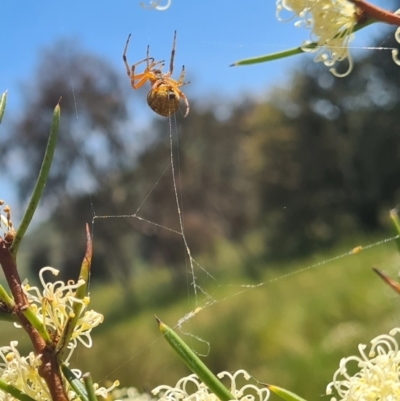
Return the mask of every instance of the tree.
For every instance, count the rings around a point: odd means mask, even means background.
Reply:
[[[34,178],[40,166],[43,151],[48,135],[48,123],[55,104],[62,96],[62,118],[58,145],[54,164],[49,178],[47,202],[51,205],[58,204],[66,194],[73,192],[85,192],[84,188],[92,190],[98,186],[104,175],[126,163],[127,149],[123,132],[120,127],[127,121],[127,97],[119,75],[103,60],[96,56],[89,54],[74,43],[67,41],[60,41],[51,48],[42,52],[39,65],[34,75],[23,87],[24,100],[23,113],[11,131],[11,136],[1,143],[2,158],[0,162],[9,167],[8,171],[17,183],[21,199],[25,199],[34,184]],[[80,189],[77,191],[77,183],[71,180],[80,173]],[[14,164],[19,159],[18,168]]]

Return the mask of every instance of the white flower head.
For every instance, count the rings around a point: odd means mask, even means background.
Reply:
[[[39,376],[38,369],[41,363],[39,357],[35,357],[33,352],[29,353],[28,357],[22,357],[17,349],[18,341],[12,341],[9,346],[0,347],[0,375],[1,379],[17,388],[29,396],[39,401],[50,401],[51,397],[46,384],[44,380]],[[0,400],[15,400],[10,395],[0,390]]]
[[[367,345],[361,344],[358,346],[360,356],[352,356],[344,358],[340,362],[339,368],[335,373],[332,381],[327,387],[326,393],[330,395],[334,393],[337,394],[330,400],[351,401],[355,400],[372,401],[377,401],[381,400],[390,401],[395,401],[400,399],[400,353],[398,343],[394,336],[400,332],[400,328],[395,328],[388,334],[381,335],[375,338],[371,341],[370,352],[366,353]],[[349,371],[353,372],[357,372],[350,375]]]
[[[52,401],[51,395],[44,380],[38,373],[38,369],[41,364],[40,356],[35,356],[33,352],[29,353],[28,357],[22,357],[17,349],[18,341],[12,341],[9,346],[0,347],[0,378],[8,384],[13,386],[37,401]],[[94,386],[95,394],[107,399],[107,394],[115,389],[120,383],[116,381],[108,388],[100,387],[95,382]],[[74,390],[70,387],[69,382],[65,381],[69,400],[74,400],[78,399],[77,395]],[[0,401],[17,401],[16,398],[5,392],[0,390]],[[79,379],[82,375],[80,370],[74,369],[73,372]]]
[[[162,0],[151,0],[149,5],[147,5],[142,2],[140,4],[141,7],[147,9],[155,9],[159,11],[164,11],[169,8],[172,2],[172,0],[167,0],[167,3],[164,5],[160,5],[161,1]]]
[[[58,275],[58,270],[51,267],[45,267],[40,270],[39,275],[40,281],[43,288],[41,292],[38,287],[30,287],[27,283],[23,287],[24,291],[32,308],[48,330],[56,336],[61,335],[69,318],[74,317],[74,311],[73,307],[77,302],[82,305],[79,317],[70,342],[68,348],[72,351],[76,346],[78,341],[82,343],[85,347],[91,347],[92,343],[90,334],[91,330],[103,321],[103,315],[91,310],[87,310],[90,300],[89,296],[82,299],[76,298],[76,289],[85,284],[84,280],[80,280],[76,283],[72,281],[65,283],[63,281],[49,282],[45,282],[43,276],[45,272],[50,272],[54,275]]]
[[[112,391],[109,395],[110,395],[111,400],[126,401],[155,401],[157,400],[150,395],[151,394],[145,393],[140,393],[136,388],[132,387],[127,387],[129,388],[117,388]]]
[[[219,401],[216,395],[212,393],[200,380],[195,373],[179,380],[174,388],[172,387],[164,385],[159,386],[151,392],[155,395],[162,394],[158,401]],[[218,378],[228,377],[231,381],[230,388],[230,392],[234,397],[235,400],[252,401],[267,401],[271,392],[266,387],[260,388],[251,384],[247,384],[240,388],[237,387],[236,380],[239,376],[243,376],[245,380],[249,380],[251,377],[245,370],[239,370],[233,374],[226,372],[222,372],[218,374]]]
[[[348,50],[348,46],[353,37],[352,33],[359,19],[359,14],[355,5],[351,2],[347,0],[277,0],[276,4],[278,20],[280,19],[279,15],[283,9],[292,13],[292,16],[299,19],[294,26],[304,27],[310,30],[310,41],[303,42],[301,47],[304,52],[316,52],[315,62],[323,62],[326,66],[331,67],[336,63],[348,59],[349,67],[345,73],[339,74],[334,67],[329,69],[335,76],[346,76],[351,72],[353,64]],[[316,43],[316,47],[310,47],[310,43]]]
[[[400,62],[399,53],[398,49],[393,49],[392,52],[393,61],[398,65],[400,66]],[[395,32],[395,36],[394,34],[395,39],[399,44],[400,42],[400,27],[398,27]],[[396,11],[395,14],[400,15],[400,9]]]

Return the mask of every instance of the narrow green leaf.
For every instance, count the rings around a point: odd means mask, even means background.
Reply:
[[[390,216],[395,233],[399,238],[397,238],[396,243],[398,250],[400,253],[400,221],[398,215],[397,210],[394,209],[390,211]]]
[[[58,356],[58,360],[62,360],[63,355],[70,341],[80,316],[83,305],[81,302],[74,302],[73,307],[72,306],[73,312],[72,317],[69,317],[65,325],[59,341],[57,345],[56,352]],[[76,295],[75,295],[77,299],[83,300],[87,294],[87,289],[89,281],[90,275],[90,270],[92,255],[92,241],[90,233],[89,227],[86,223],[86,251],[82,262],[80,271],[79,280],[85,281],[85,284],[79,287],[76,291]]]
[[[79,277],[79,279],[85,281],[86,285],[82,286],[77,289],[76,296],[79,299],[83,299],[87,294],[87,290],[90,278],[90,269],[92,257],[92,241],[88,223],[86,225],[86,250],[81,266]]]
[[[306,401],[305,399],[292,392],[279,387],[268,384],[265,384],[268,389],[286,401]]]
[[[11,254],[15,260],[18,249],[25,233],[31,221],[38,204],[42,195],[42,193],[46,183],[53,157],[57,139],[58,128],[60,116],[60,107],[58,103],[54,110],[50,132],[45,153],[40,171],[34,188],[29,202],[10,248]]]
[[[15,387],[11,385],[6,383],[3,379],[0,379],[0,390],[11,395],[13,397],[21,401],[34,401],[36,400],[32,398]]]
[[[89,398],[84,385],[83,384],[75,374],[64,364],[62,364],[61,367],[62,372],[65,377],[71,386],[72,388],[82,401],[89,401]]]
[[[248,65],[266,62],[272,61],[292,56],[298,54],[304,53],[304,50],[300,47],[294,48],[279,52],[261,56],[240,60],[230,65],[231,66],[239,66]],[[311,49],[316,48],[318,43],[314,42],[307,46]]]
[[[6,91],[1,95],[0,102],[0,125],[2,121],[2,120],[5,110],[6,105],[7,91]]]
[[[89,401],[98,401],[96,394],[95,396],[95,391],[93,385],[93,381],[91,376],[89,373],[85,373],[82,377],[83,377],[85,387],[88,395]]]
[[[288,57],[310,51],[318,47],[318,42],[312,42],[305,45],[298,47],[279,52],[246,59],[240,60],[230,65],[231,66],[237,66],[248,65],[266,62],[272,61]],[[358,24],[354,27],[353,32],[354,33],[368,26],[377,21],[374,19],[370,18],[363,22]],[[344,33],[340,32],[334,36],[334,38],[338,37]]]
[[[207,367],[190,348],[173,330],[163,323],[156,317],[156,320],[159,326],[159,329],[173,349],[194,374],[195,373],[198,377],[208,388],[212,392],[218,397],[220,401],[227,401],[235,399],[229,391],[221,382]]]

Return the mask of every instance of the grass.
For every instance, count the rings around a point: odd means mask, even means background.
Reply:
[[[397,254],[394,243],[388,243],[279,279],[282,275],[301,270],[305,267],[331,259],[348,251],[360,243],[353,243],[348,247],[349,241],[344,247],[338,247],[328,252],[283,266],[267,269],[263,280],[266,284],[259,287],[244,288],[239,285],[249,281],[235,274],[234,278],[227,275],[217,282],[209,281],[201,284],[204,289],[220,301],[202,311],[182,327],[184,339],[200,354],[208,354],[203,360],[214,372],[244,368],[261,381],[272,383],[295,391],[306,398],[311,399],[321,395],[343,356],[357,353],[357,343],[366,343],[375,336],[388,331],[398,323],[397,312],[398,300],[370,269],[372,265],[378,265],[394,278],[397,273]],[[132,314],[122,321],[106,328],[99,336],[94,335],[95,346],[93,350],[82,350],[79,357],[78,364],[91,371],[95,378],[120,379],[123,385],[133,385],[141,389],[150,389],[162,383],[172,385],[181,377],[189,373],[158,333],[153,313],[172,326],[186,313],[193,309],[193,299],[189,298]],[[93,290],[92,299],[95,304],[99,292]],[[225,249],[226,259],[230,259],[229,249]]]

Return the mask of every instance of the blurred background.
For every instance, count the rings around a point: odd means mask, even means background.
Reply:
[[[171,385],[188,372],[158,335],[153,313],[172,326],[195,306],[217,301],[182,328],[193,336],[185,337],[213,371],[245,369],[260,380],[286,387],[308,398],[323,394],[341,357],[356,351],[356,345],[398,325],[398,303],[369,270],[376,263],[395,276],[398,270],[394,243],[384,243],[347,258],[336,258],[360,244],[374,243],[391,236],[387,212],[399,203],[400,161],[400,67],[393,63],[390,49],[400,46],[393,39],[394,29],[377,24],[365,30],[351,43],[355,66],[349,77],[337,79],[306,55],[255,66],[229,68],[234,61],[298,46],[310,33],[276,21],[274,1],[257,4],[222,0],[214,3],[173,0],[170,8],[163,12],[141,8],[138,1],[78,2],[5,0],[1,4],[4,37],[0,42],[0,91],[8,90],[7,110],[0,129],[0,197],[11,205],[15,226],[24,208],[39,169],[54,107],[61,96],[62,115],[58,148],[39,214],[24,244],[20,267],[31,282],[36,283],[38,271],[48,264],[61,270],[62,279],[76,279],[85,245],[84,223],[92,223],[94,238],[91,293],[93,307],[105,315],[105,323],[94,332],[94,349],[81,349],[73,365],[92,372],[95,380],[120,379],[124,386],[133,385],[145,392],[162,383]],[[146,104],[147,85],[133,92],[121,58],[127,35],[133,33],[127,55],[130,65],[144,58],[147,44],[154,58],[169,60],[174,30],[178,30],[174,78],[184,63],[189,84],[183,88],[192,108],[186,119],[179,110],[173,119],[174,159],[186,238],[194,257],[213,278],[194,265],[200,296],[194,298],[188,260],[180,231],[171,170],[168,120],[155,115]],[[4,344],[17,334],[9,326],[2,326]],[[291,273],[332,259],[336,260],[298,274]],[[156,225],[132,217],[115,218],[111,216],[131,215],[136,214]],[[396,10],[396,1],[375,3]],[[243,292],[241,285],[267,284]]]

